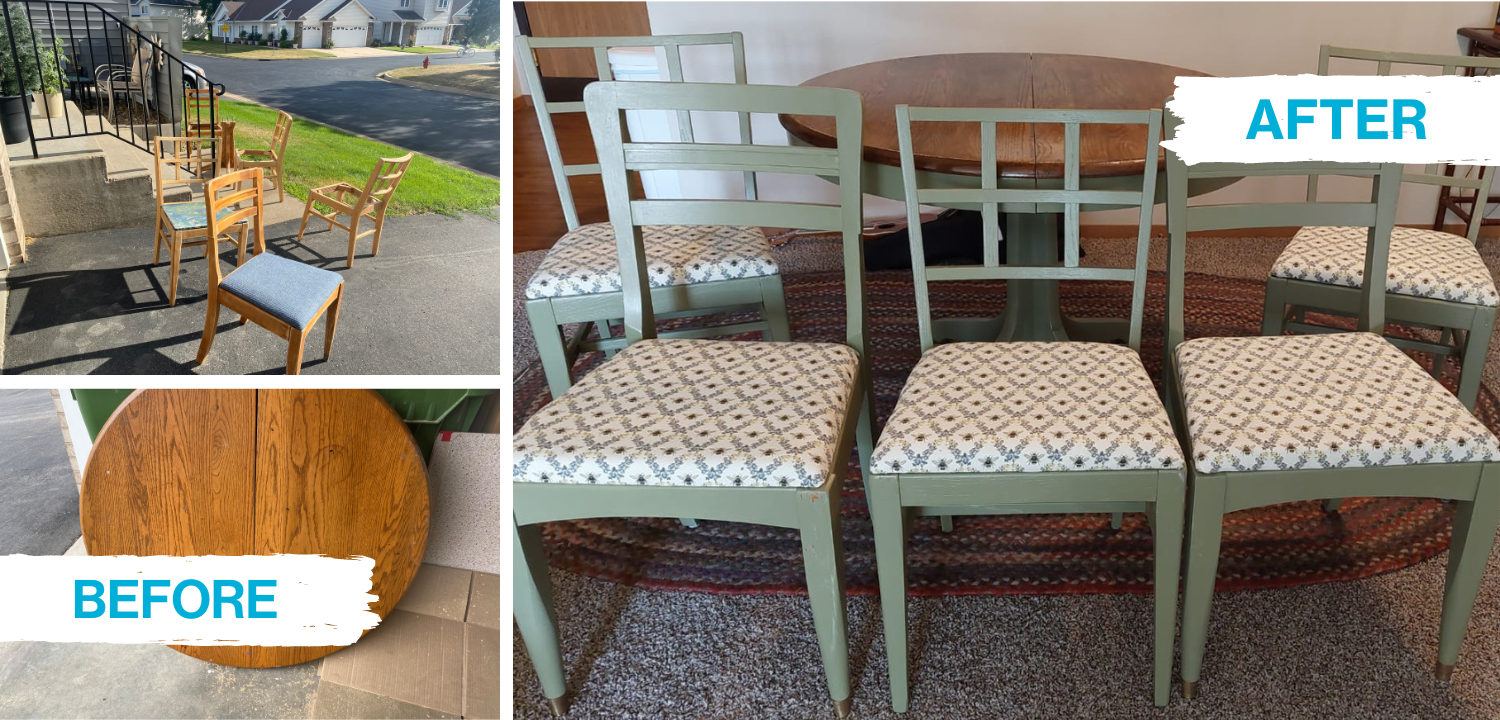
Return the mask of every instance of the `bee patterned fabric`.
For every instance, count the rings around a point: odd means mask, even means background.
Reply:
[[[1208,473],[1360,467],[1492,461],[1500,457],[1500,441],[1453,396],[1402,351],[1372,333],[1339,333],[1302,336],[1209,338],[1193,339],[1177,347],[1177,361],[1196,471]]]
[[[513,477],[516,482],[587,484],[820,488],[831,476],[834,464],[848,461],[836,455],[859,368],[858,355],[841,344],[694,340],[645,340],[629,346],[535,414],[514,437]]]
[[[1167,415],[1137,354],[1126,347],[1095,343],[1018,342],[1014,343],[958,343],[939,346],[924,355],[909,377],[872,458],[872,472],[882,474],[929,473],[979,473],[1159,469],[1183,468],[1184,460]]]
[[[1500,295],[1486,266],[1474,245],[1463,237],[1438,231],[1396,227],[1391,236],[1386,287],[1390,293],[1492,307],[1500,305]],[[1299,230],[1273,266],[1271,276],[1276,277],[1351,287],[1362,287],[1368,228],[1362,227],[1304,227]]]
[[[768,240],[758,228],[721,226],[643,226],[642,231],[650,287],[655,288],[776,275],[780,272]],[[580,227],[564,235],[547,254],[529,281],[525,293],[527,300],[618,292],[623,288],[612,224],[599,223]]]

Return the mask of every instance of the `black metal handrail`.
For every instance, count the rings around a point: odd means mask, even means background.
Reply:
[[[50,52],[62,85],[80,106],[82,128],[74,128],[73,118],[64,110],[60,123],[45,112],[49,138],[37,138],[31,112],[24,113],[34,159],[39,157],[37,142],[108,134],[154,155],[153,138],[176,135],[179,125],[187,136],[189,126],[206,127],[210,138],[217,134],[216,102],[207,103],[207,123],[201,103],[193,108],[194,118],[188,118],[186,89],[210,89],[215,98],[224,94],[225,85],[215,83],[124,19],[94,3],[69,0],[0,0],[0,11],[10,44],[10,67],[0,66],[0,76],[16,77],[18,91],[24,96],[32,89],[44,89],[43,52]],[[120,109],[113,99],[123,92],[127,124],[134,125],[133,97],[139,93],[141,100],[141,124],[148,126],[139,142],[133,130],[120,131]],[[25,73],[21,47],[30,45],[33,73]],[[98,118],[97,129],[89,129],[90,114],[81,107],[85,99],[92,99],[93,116]],[[106,126],[101,95],[109,93],[110,121]],[[170,86],[174,65],[183,82],[174,92]],[[16,44],[18,25],[24,21],[27,42]],[[75,25],[75,9],[82,11],[82,35]],[[169,88],[164,94],[158,68],[166,74]],[[14,18],[13,6],[23,6],[23,18]],[[72,50],[71,58],[65,55],[58,41]],[[36,28],[40,18],[46,19],[44,32]],[[127,78],[122,82],[115,77],[122,69]],[[100,75],[107,67],[110,76],[106,82]],[[97,43],[94,25],[99,24]]]

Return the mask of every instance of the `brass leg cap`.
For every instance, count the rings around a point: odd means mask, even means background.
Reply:
[[[549,703],[555,716],[560,717],[566,713],[567,709],[567,704],[566,697],[559,697],[557,698],[550,698]]]
[[[834,701],[834,708],[836,717],[840,719],[846,718],[850,715],[852,708],[852,698],[846,698],[846,699]]]
[[[1440,662],[1436,664],[1435,673],[1436,679],[1441,682],[1450,682],[1455,668],[1455,666],[1446,664]]]
[[[1197,689],[1198,681],[1183,681],[1182,692],[1183,698],[1186,700],[1190,700],[1194,699],[1197,693]]]

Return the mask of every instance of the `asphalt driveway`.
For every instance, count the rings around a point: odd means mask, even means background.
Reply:
[[[0,556],[12,554],[41,555],[61,555],[79,538],[78,493],[54,405],[49,390],[13,390],[0,390],[0,465]]]
[[[227,92],[316,121],[435,157],[493,176],[500,176],[500,106],[498,101],[418,89],[381,81],[375,75],[392,69],[421,65],[423,54],[376,58],[251,61],[186,53],[184,59],[203,68],[214,82],[224,83]],[[451,54],[431,56],[434,64],[492,62],[492,52],[482,51],[474,57],[460,59]]]

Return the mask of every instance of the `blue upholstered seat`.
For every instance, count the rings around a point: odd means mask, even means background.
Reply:
[[[169,222],[175,230],[180,231],[198,229],[207,229],[207,216],[206,203],[199,201],[167,203],[161,206]],[[234,207],[228,207],[219,211],[217,217],[221,219],[239,209]],[[243,224],[246,220],[241,220],[239,224]]]
[[[296,328],[305,329],[316,317],[320,308],[340,286],[343,278],[338,273],[314,267],[269,253],[259,253],[220,282],[221,289],[249,302],[276,318]]]

